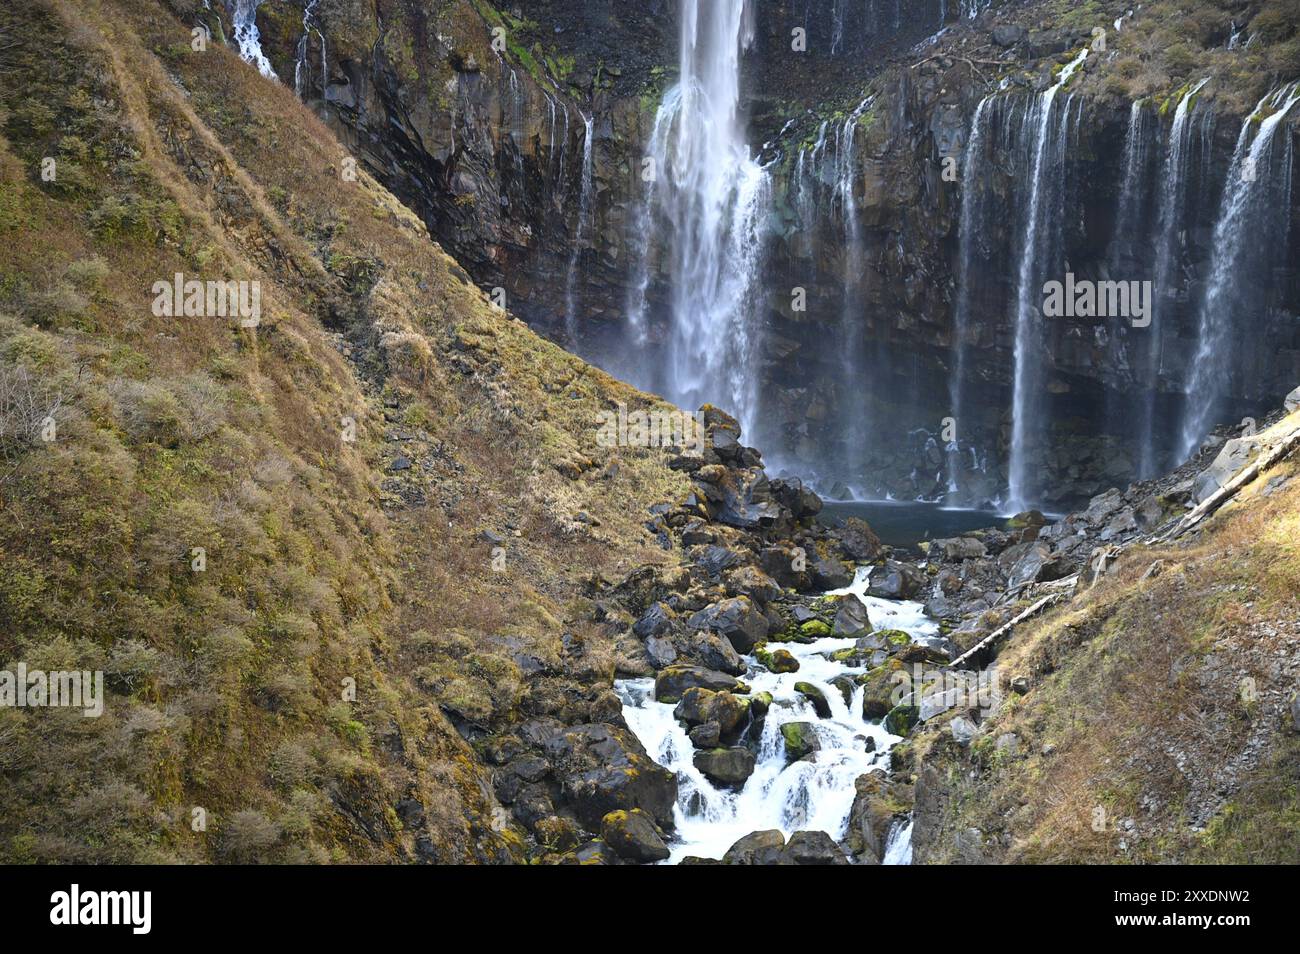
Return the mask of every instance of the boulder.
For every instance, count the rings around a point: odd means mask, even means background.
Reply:
[[[625,729],[603,724],[588,724],[564,728],[543,738],[543,750],[552,768],[552,773],[578,820],[588,831],[597,832],[605,815],[612,811],[639,808],[646,811],[664,831],[673,828],[673,809],[677,796],[676,776],[652,761],[634,735]]]
[[[712,722],[718,723],[722,736],[730,735],[743,726],[748,717],[748,703],[729,692],[716,692],[701,688],[691,688],[686,690],[674,711],[674,716],[689,726],[697,726]]]
[[[974,722],[965,716],[955,716],[949,723],[949,729],[954,740],[961,746],[968,746],[978,732],[978,728]]]
[[[633,627],[633,631],[636,636],[644,641],[652,637],[661,636],[670,631],[673,621],[676,616],[672,609],[662,602],[655,602],[637,621]]]
[[[818,559],[811,567],[814,588],[822,591],[842,589],[847,587],[852,583],[853,574],[840,560],[828,559]]]
[[[696,749],[710,749],[717,748],[721,743],[721,726],[716,722],[708,722],[691,729],[688,733],[688,737]]]
[[[1005,49],[1013,47],[1025,41],[1029,32],[1025,27],[1014,24],[999,24],[992,30],[992,39],[996,45]]]
[[[623,859],[636,862],[653,862],[667,859],[670,853],[657,826],[649,815],[640,809],[612,811],[603,817],[601,825],[601,840]]]
[[[746,596],[759,605],[768,603],[781,595],[783,589],[769,576],[755,566],[742,566],[727,572],[723,577],[729,596]]]
[[[823,719],[831,717],[832,712],[831,707],[825,695],[821,689],[811,683],[802,681],[795,684],[795,690],[809,700],[818,716]]]
[[[864,688],[863,699],[863,718],[869,721],[881,719],[888,715],[897,703],[895,697],[908,691],[909,681],[905,667],[899,660],[892,660],[874,669],[860,679]]]
[[[674,665],[661,670],[656,676],[655,685],[655,700],[664,703],[677,703],[688,689],[698,687],[720,692],[734,690],[740,685],[736,678],[728,674],[699,667]]]
[[[805,591],[812,589],[812,575],[807,569],[807,553],[788,545],[765,547],[760,553],[759,564],[762,570],[782,587]]]
[[[1292,413],[1300,408],[1300,388],[1296,388],[1285,397],[1284,402],[1285,409],[1288,413]]]
[[[696,752],[693,761],[695,767],[713,783],[725,787],[738,789],[742,787],[754,771],[756,760],[754,754],[747,749],[740,747],[730,747]]]
[[[730,641],[714,633],[699,633],[689,648],[691,655],[706,668],[737,676],[742,675],[748,668]]]
[[[886,716],[883,724],[886,731],[894,735],[906,737],[916,725],[919,719],[920,711],[918,706],[910,704],[898,704]]]
[[[917,595],[927,581],[926,574],[912,565],[888,559],[884,566],[873,569],[870,579],[868,594],[878,598],[898,600],[907,600]]]
[[[797,865],[848,865],[849,861],[844,852],[825,831],[800,831],[792,834],[783,853],[785,859],[790,863]]]
[[[724,855],[723,863],[729,865],[767,865],[781,863],[786,838],[780,830],[769,830],[751,833],[738,840]]]
[[[1219,490],[1240,470],[1248,464],[1262,446],[1262,441],[1258,438],[1237,438],[1226,442],[1212,464],[1194,480],[1193,498],[1197,504],[1203,502]]]
[[[793,722],[783,724],[780,728],[781,734],[784,741],[786,754],[789,761],[797,761],[821,749],[813,722]]]
[[[842,638],[859,638],[867,635],[871,632],[872,626],[866,605],[854,595],[848,595],[841,600],[834,619],[832,635]]]
[[[866,522],[850,516],[834,533],[848,557],[856,562],[870,562],[875,560],[881,555],[883,547],[879,539]]]
[[[987,546],[980,540],[974,537],[964,536],[960,537],[934,540],[931,544],[929,554],[940,558],[947,562],[960,562],[970,559],[979,559],[987,556]]]
[[[765,647],[761,647],[756,650],[755,656],[758,662],[774,673],[793,673],[798,671],[800,667],[798,660],[788,651],[784,649],[769,650]]]
[[[677,660],[678,656],[677,650],[671,640],[663,637],[651,637],[645,641],[646,655],[654,669],[661,670],[670,666]]]
[[[713,603],[691,616],[689,626],[694,630],[709,629],[728,639],[739,653],[750,653],[756,643],[766,638],[769,629],[767,619],[748,597],[740,596]]]

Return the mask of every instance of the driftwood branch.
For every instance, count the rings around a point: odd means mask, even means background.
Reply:
[[[1237,495],[1243,487],[1252,482],[1261,474],[1271,469],[1300,447],[1300,427],[1285,437],[1273,448],[1257,457],[1255,461],[1243,468],[1216,492],[1183,517],[1169,530],[1151,542],[1168,542],[1183,535],[1203,522]]]
[[[951,663],[951,668],[962,668],[970,661],[983,652],[990,649],[1009,634],[1018,625],[1037,615],[1049,607],[1066,599],[1068,594],[1062,591],[1043,597],[1011,620],[997,629]]]

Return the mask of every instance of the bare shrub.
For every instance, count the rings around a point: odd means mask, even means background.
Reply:
[[[53,432],[60,414],[62,401],[59,396],[51,394],[46,386],[25,367],[0,365],[0,461],[14,463],[21,454]],[[0,467],[0,482],[5,478],[4,469]]]

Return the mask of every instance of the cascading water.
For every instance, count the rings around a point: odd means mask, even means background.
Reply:
[[[594,116],[583,116],[585,126],[578,220],[568,268],[566,287],[566,308],[565,321],[566,333],[570,342],[576,341],[577,323],[575,291],[578,264],[581,251],[591,232],[592,203],[594,188],[593,165],[594,130]]]
[[[1275,135],[1300,98],[1300,82],[1270,92],[1243,123],[1234,153],[1214,233],[1212,266],[1198,317],[1198,345],[1186,387],[1181,449],[1184,456],[1193,453],[1221,414],[1221,404],[1234,370],[1233,332],[1248,333],[1267,308],[1271,274],[1276,263],[1285,261],[1291,199],[1292,151],[1291,136],[1285,136],[1281,160],[1276,162]]]
[[[279,79],[269,61],[262,51],[259,30],[256,23],[256,13],[263,0],[235,0],[232,16],[233,33],[242,59],[258,68],[262,75],[272,79]]]
[[[711,401],[730,408],[752,433],[757,404],[756,357],[758,342],[757,276],[762,254],[762,232],[770,196],[769,176],[752,156],[744,137],[740,114],[740,57],[752,38],[752,0],[681,0],[680,82],[666,94],[655,121],[651,152],[658,181],[650,193],[652,223],[657,236],[666,244],[670,289],[670,326],[658,382],[639,382],[662,389],[676,404],[691,409]]]
[[[673,714],[674,706],[653,701],[653,679],[617,682],[625,719],[652,759],[677,774],[676,837],[669,862],[676,863],[689,856],[719,858],[740,838],[757,830],[779,829],[787,835],[799,830],[824,831],[838,841],[845,836],[859,776],[888,769],[890,748],[899,741],[878,723],[862,719],[864,688],[856,686],[848,701],[833,680],[865,674],[866,669],[831,661],[830,654],[852,643],[832,637],[805,644],[783,644],[801,664],[798,673],[774,674],[750,657],[745,681],[755,693],[769,692],[774,698],[763,723],[754,772],[738,792],[716,787],[693,764],[694,746]],[[938,630],[919,604],[891,602],[864,596],[870,573],[861,569],[853,585],[837,594],[854,594],[866,604],[871,618],[881,628],[903,630],[917,638],[934,636]],[[780,726],[797,722],[812,723],[820,748],[810,757],[789,763]],[[910,823],[888,834],[886,863],[910,862]],[[808,682],[822,692],[832,711],[829,718],[819,719],[809,700],[794,688],[798,682]]]
[[[294,78],[295,92],[300,99],[304,98],[308,76],[309,64],[308,60],[310,37],[314,31],[320,42],[322,61],[322,90],[328,80],[325,64],[325,39],[316,21],[316,10],[319,0],[308,0],[304,8],[302,24],[303,32],[298,42]]]
[[[963,470],[964,456],[961,451],[961,438],[967,431],[965,416],[965,384],[967,348],[975,280],[980,257],[979,242],[985,221],[987,193],[983,191],[988,179],[985,168],[988,158],[986,143],[992,97],[986,97],[979,102],[974,114],[962,161],[962,179],[965,184],[959,229],[959,295],[954,314],[953,354],[949,385],[952,418],[956,423],[956,432],[945,448],[948,464],[950,495],[961,493],[960,476]]]
[[[1057,239],[1056,230],[1062,214],[1064,153],[1069,108],[1055,109],[1059,94],[1089,55],[1086,47],[1058,74],[1056,83],[1040,95],[1026,115],[1027,127],[1035,132],[1029,160],[1029,194],[1024,211],[1016,314],[1012,441],[1010,450],[1008,504],[1012,511],[1027,509],[1039,492],[1033,474],[1043,423],[1039,382],[1043,361],[1038,300],[1046,275],[1055,265]]]

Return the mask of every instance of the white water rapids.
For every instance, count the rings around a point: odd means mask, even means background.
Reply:
[[[853,646],[853,640],[831,637],[806,644],[782,643],[801,664],[798,673],[773,674],[751,657],[746,657],[749,668],[743,679],[755,694],[768,691],[774,699],[763,726],[754,773],[739,792],[716,787],[692,764],[695,751],[684,726],[673,717],[674,705],[653,701],[653,679],[627,680],[616,683],[626,721],[653,760],[677,774],[679,793],[675,812],[676,831],[668,863],[677,863],[689,856],[719,859],[739,838],[759,830],[780,829],[787,837],[795,831],[824,831],[838,841],[845,836],[856,792],[855,781],[861,774],[887,769],[891,747],[902,739],[887,732],[880,723],[862,719],[863,688],[856,686],[849,705],[831,679],[865,673],[867,669],[830,661],[831,652]],[[865,596],[869,572],[861,569],[852,586],[831,595],[854,594],[866,604],[874,628],[903,630],[916,637],[936,635],[938,625],[924,617],[921,604],[888,601]],[[813,723],[821,748],[808,759],[788,764],[780,726],[793,722]],[[911,860],[909,823],[886,833],[886,863],[905,864]],[[808,682],[820,689],[832,709],[830,719],[819,719],[808,699],[794,689],[797,682]]]

